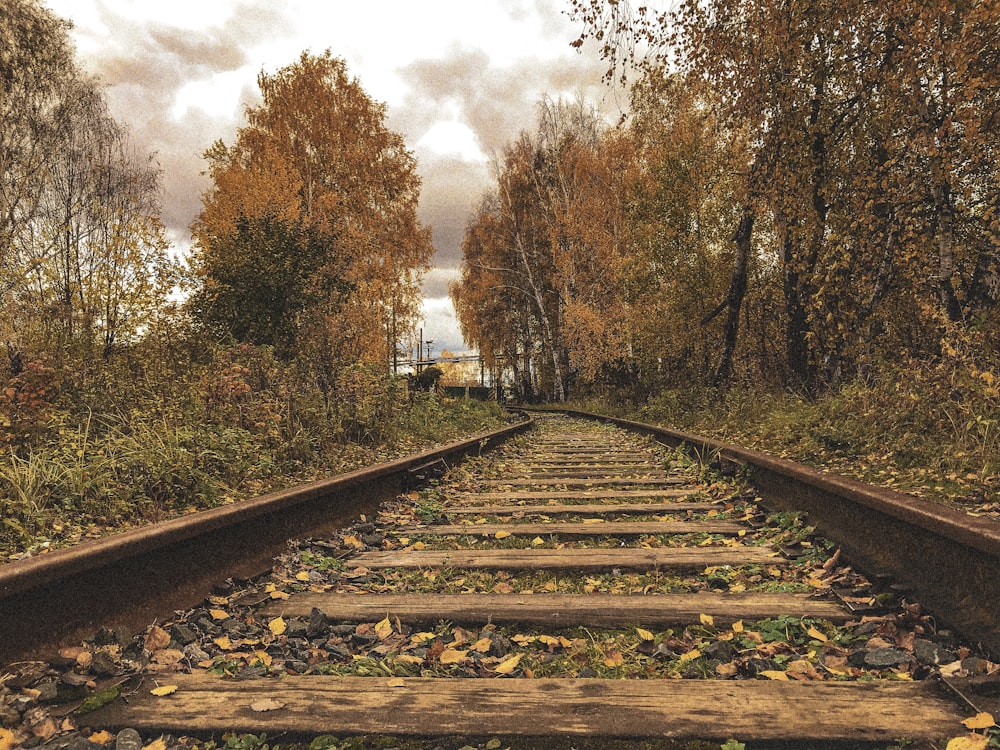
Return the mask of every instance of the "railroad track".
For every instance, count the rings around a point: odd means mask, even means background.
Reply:
[[[133,640],[106,629],[50,662],[26,661],[6,676],[8,698],[17,689],[88,695],[91,712],[71,715],[70,723],[104,737],[137,731],[146,743],[160,737],[219,737],[228,732],[266,734],[272,742],[310,741],[319,735],[430,738],[426,747],[608,746],[632,741],[744,741],[756,747],[827,743],[884,748],[901,737],[924,743],[965,733],[962,722],[996,705],[996,665],[983,652],[948,631],[887,581],[869,580],[841,559],[837,546],[812,531],[798,513],[768,513],[753,494],[652,441],[594,421],[545,416],[530,435],[451,470],[443,479],[401,495],[347,527],[303,538],[286,549],[266,578],[223,585],[208,599],[164,617]]]

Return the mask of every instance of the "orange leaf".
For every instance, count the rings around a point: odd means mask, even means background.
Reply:
[[[177,691],[178,687],[177,685],[165,685],[154,688],[149,692],[153,695],[159,697],[167,696]]]
[[[269,630],[276,636],[282,635],[286,630],[286,623],[281,616],[273,619],[268,623]]]

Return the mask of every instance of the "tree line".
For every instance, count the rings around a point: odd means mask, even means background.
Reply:
[[[851,4],[719,0],[682,2],[667,10],[622,1],[572,0],[572,12],[584,30],[575,44],[598,43],[608,63],[607,78],[630,87],[631,105],[627,120],[610,127],[585,103],[543,100],[535,129],[524,132],[494,160],[495,184],[471,220],[464,239],[462,275],[451,291],[463,330],[497,371],[506,371],[519,398],[563,400],[574,387],[578,393],[623,388],[642,394],[683,381],[725,387],[751,382],[816,395],[883,363],[967,356],[967,375],[991,390],[1000,333],[1000,63],[1000,7],[994,0],[904,1]]]

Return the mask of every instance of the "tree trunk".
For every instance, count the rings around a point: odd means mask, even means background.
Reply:
[[[734,238],[736,249],[733,273],[727,297],[723,304],[728,307],[723,339],[723,350],[719,364],[712,380],[713,386],[721,386],[730,380],[733,368],[733,359],[738,337],[740,314],[747,289],[749,260],[753,227],[755,216],[753,208],[749,205],[745,205]]]

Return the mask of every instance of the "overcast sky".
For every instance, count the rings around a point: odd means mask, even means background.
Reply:
[[[295,61],[303,49],[319,53],[328,48],[344,60],[370,96],[387,104],[389,127],[401,133],[416,155],[423,182],[420,212],[423,223],[433,227],[435,266],[425,281],[425,338],[434,339],[434,348],[464,349],[447,294],[447,283],[456,277],[462,235],[471,211],[489,185],[489,159],[521,130],[533,127],[536,105],[542,95],[573,97],[579,95],[614,108],[614,94],[601,85],[603,67],[591,44],[581,54],[569,46],[581,29],[566,16],[567,0],[162,0],[42,0],[58,15],[71,20],[80,62],[105,83],[115,118],[131,127],[137,146],[156,154],[164,172],[164,218],[172,242],[181,249],[190,246],[189,226],[200,208],[200,197],[207,186],[201,154],[217,138],[232,144],[246,105],[257,100],[256,78],[261,69],[271,72]]]

